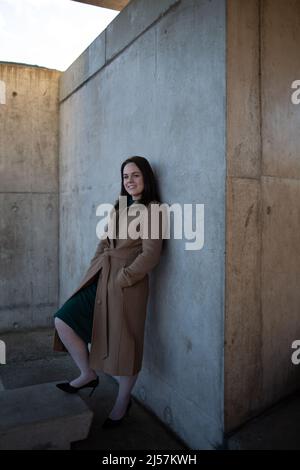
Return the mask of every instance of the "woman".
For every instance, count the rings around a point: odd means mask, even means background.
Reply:
[[[81,388],[92,387],[92,393],[99,382],[95,369],[98,369],[115,377],[119,383],[117,400],[103,427],[110,427],[120,423],[129,410],[131,403],[130,395],[142,365],[144,332],[149,286],[149,273],[159,261],[163,239],[160,221],[151,217],[151,207],[159,208],[159,196],[153,171],[147,159],[135,155],[123,162],[121,168],[121,196],[126,196],[125,208],[119,207],[119,200],[115,204],[114,209],[111,213],[108,228],[117,226],[113,236],[103,235],[88,269],[78,288],[59,310],[55,314],[55,324],[54,351],[68,351],[80,370],[80,376],[69,383],[57,384],[58,388],[70,393],[77,393]],[[123,238],[119,234],[126,232],[129,224],[140,214],[134,211],[137,203],[141,213],[140,223],[136,227],[140,229],[140,236]],[[158,238],[151,238],[151,226],[158,231]],[[86,346],[91,343],[90,352]]]

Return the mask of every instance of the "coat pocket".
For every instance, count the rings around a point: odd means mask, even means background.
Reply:
[[[124,273],[124,269],[129,263],[125,261],[122,264],[121,268],[117,271],[116,276],[116,282],[120,288],[124,288],[129,286],[128,283],[126,276]]]

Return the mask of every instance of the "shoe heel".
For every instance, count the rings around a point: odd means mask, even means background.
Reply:
[[[126,414],[127,416],[129,414],[129,410],[130,410],[132,403],[132,399],[130,399],[130,401],[127,407]]]
[[[89,395],[89,397],[91,397],[95,390],[97,386],[97,384],[91,391]]]

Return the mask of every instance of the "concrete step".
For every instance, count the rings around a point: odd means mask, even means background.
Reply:
[[[66,354],[65,352],[54,352],[52,347],[54,332],[54,328],[41,328],[39,329],[20,331],[13,331],[0,334],[0,340],[4,341],[6,348],[6,364],[21,363],[38,359],[62,356]]]
[[[58,449],[70,449],[71,443],[82,440],[87,438],[93,418],[93,413],[87,406],[79,395],[71,395],[63,392],[55,387],[56,382],[29,386],[12,390],[3,390],[0,395],[0,450],[35,450]]]

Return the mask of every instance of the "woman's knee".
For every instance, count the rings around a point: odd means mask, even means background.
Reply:
[[[54,320],[55,326],[57,330],[58,328],[58,330],[64,327],[65,323],[64,321],[57,317],[55,317]]]

